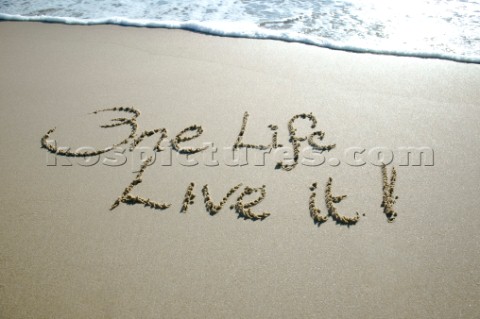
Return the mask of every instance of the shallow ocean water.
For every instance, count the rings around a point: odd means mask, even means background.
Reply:
[[[371,0],[354,1],[340,0],[303,1],[293,0],[223,0],[186,1],[182,0],[149,0],[145,1],[121,0],[59,0],[55,1],[37,0],[14,1],[0,0],[0,20],[22,20],[45,21],[73,24],[111,24],[179,28],[219,35],[255,38],[266,38],[289,41],[303,42],[320,46],[351,51],[440,58],[480,63],[480,1],[470,0]]]

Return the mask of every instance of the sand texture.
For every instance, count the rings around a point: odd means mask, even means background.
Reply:
[[[480,65],[434,60],[347,53],[294,43],[214,37],[185,31],[111,26],[69,26],[52,24],[1,22],[0,27],[0,182],[0,318],[476,318],[480,312],[480,167]],[[397,160],[383,168],[370,162],[360,166],[347,165],[342,155],[351,146],[370,150],[378,146],[392,150],[396,157],[400,147],[426,147],[434,150],[434,165],[401,165]],[[255,155],[273,146],[296,148],[312,145],[328,159],[324,164],[312,167],[290,161],[279,163],[268,154],[266,165],[254,165]],[[218,148],[235,147],[248,153],[249,165],[230,166],[220,155],[219,165],[214,165],[202,142],[213,142]],[[118,166],[105,165],[103,160],[114,161],[110,147],[123,147],[127,162]],[[93,166],[88,157],[74,156],[82,146],[92,147],[101,161]],[[150,166],[140,163],[141,147],[155,149],[155,162]],[[174,146],[172,166],[161,164],[170,140]],[[184,166],[179,161],[198,160],[198,166]],[[337,166],[331,158],[342,159]]]

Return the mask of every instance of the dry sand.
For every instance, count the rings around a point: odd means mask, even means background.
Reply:
[[[69,26],[49,24],[2,22],[0,26],[0,161],[2,185],[0,195],[0,318],[475,318],[480,312],[480,225],[479,208],[480,66],[446,61],[346,53],[299,44],[215,37],[183,31],[105,26]],[[397,219],[389,224],[382,208],[382,179],[380,167],[368,163],[362,167],[321,165],[317,167],[298,166],[290,172],[257,166],[162,166],[157,162],[145,170],[142,183],[134,187],[133,194],[172,204],[166,211],[121,203],[113,212],[109,208],[135,176],[134,152],[126,151],[128,162],[116,168],[100,164],[85,168],[72,158],[72,167],[61,157],[53,167],[53,156],[40,146],[40,138],[52,127],[59,145],[106,147],[129,135],[129,127],[102,129],[97,126],[118,115],[114,113],[88,114],[96,109],[131,105],[143,112],[138,119],[138,131],[167,128],[170,139],[187,126],[202,125],[204,133],[190,144],[197,147],[200,141],[212,141],[219,147],[234,145],[245,110],[250,114],[244,142],[268,144],[272,135],[268,124],[278,124],[278,142],[287,145],[287,123],[294,114],[313,112],[318,121],[317,129],[325,132],[324,142],[337,144],[328,156],[340,157],[346,148],[356,146],[368,149],[379,146],[394,150],[403,146],[425,146],[434,149],[434,166],[395,166],[399,175],[395,186]],[[215,216],[207,214],[200,190],[207,183],[212,197],[218,202],[230,188],[241,182],[256,188],[266,184],[266,198],[252,210],[272,213],[262,221],[243,220],[231,209],[239,190]],[[317,206],[325,214],[324,189],[329,177],[333,178],[333,196],[348,195],[336,208],[347,216],[360,212],[360,222],[350,227],[338,225],[331,219],[317,227],[308,210],[311,183],[318,182]],[[179,213],[189,182],[194,182],[195,203],[184,213]],[[305,122],[296,122],[301,132],[311,132]],[[155,145],[151,137],[141,145]]]

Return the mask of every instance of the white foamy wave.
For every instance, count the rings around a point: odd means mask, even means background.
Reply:
[[[190,20],[186,21],[168,20],[144,19],[137,19],[115,16],[103,18],[89,18],[67,17],[40,15],[41,16],[27,16],[21,15],[0,13],[0,20],[15,21],[27,21],[57,23],[73,25],[96,25],[109,24],[123,26],[180,29],[218,36],[278,40],[289,42],[297,42],[332,49],[352,52],[380,54],[412,57],[446,59],[459,62],[476,63],[480,63],[480,55],[473,54],[467,55],[421,50],[400,50],[392,45],[391,41],[383,43],[379,42],[376,43],[365,41],[337,41],[315,35],[299,33],[291,29],[272,29],[263,27],[267,24],[275,24],[268,21],[259,24],[249,21],[206,21]],[[280,23],[288,23],[301,18],[296,18],[280,20]]]

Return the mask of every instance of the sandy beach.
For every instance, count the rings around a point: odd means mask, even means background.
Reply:
[[[110,26],[72,26],[43,23],[0,22],[0,137],[1,155],[0,230],[0,318],[476,318],[480,312],[480,195],[478,159],[480,155],[480,65],[439,60],[350,53],[294,43],[219,37],[178,30]],[[56,130],[48,137],[60,147],[104,149],[127,138],[132,131],[128,124],[106,129],[98,127],[126,114],[122,111],[92,111],[130,106],[142,113],[136,118],[137,136],[146,130],[167,129],[166,143],[192,124],[203,127],[202,135],[181,145],[199,148],[208,141],[220,149],[216,155],[202,151],[187,157],[173,151],[171,166],[163,163],[165,151],[154,153],[157,161],[146,168],[131,194],[171,205],[166,209],[153,209],[140,204],[121,203],[113,210],[109,209],[135,177],[141,164],[142,149],[128,149],[114,157],[112,151],[99,155],[97,163],[88,162],[88,158],[57,156],[41,146],[41,139],[51,128]],[[294,121],[299,137],[319,130],[325,133],[321,145],[334,145],[321,166],[299,164],[290,171],[276,168],[273,152],[266,155],[266,165],[257,164],[259,150],[248,149],[248,164],[235,166],[226,158],[224,147],[232,147],[237,140],[245,111],[249,114],[243,143],[270,145],[275,124],[279,144],[290,148],[288,123],[295,114],[312,114],[318,122],[313,130],[307,118]],[[393,151],[394,159],[386,170],[397,169],[395,190],[397,218],[390,224],[381,206],[383,193],[381,169],[370,154],[375,147]],[[326,216],[325,187],[331,176],[334,196],[349,195],[335,206],[343,215],[361,217],[355,225],[337,224],[332,217],[316,226],[308,210],[312,183],[317,183],[316,205]],[[271,213],[267,218],[251,221],[230,208],[246,186],[259,189],[264,185],[266,196],[252,211]],[[243,183],[216,215],[207,213],[201,189],[206,183],[216,203],[238,183]],[[405,164],[401,149],[407,147],[432,150],[432,161]],[[192,181],[195,199],[186,212],[181,212],[185,192]],[[144,158],[150,155],[157,135],[142,140]],[[352,166],[351,149],[366,149],[358,155],[366,164]],[[246,201],[258,198],[258,191]]]

